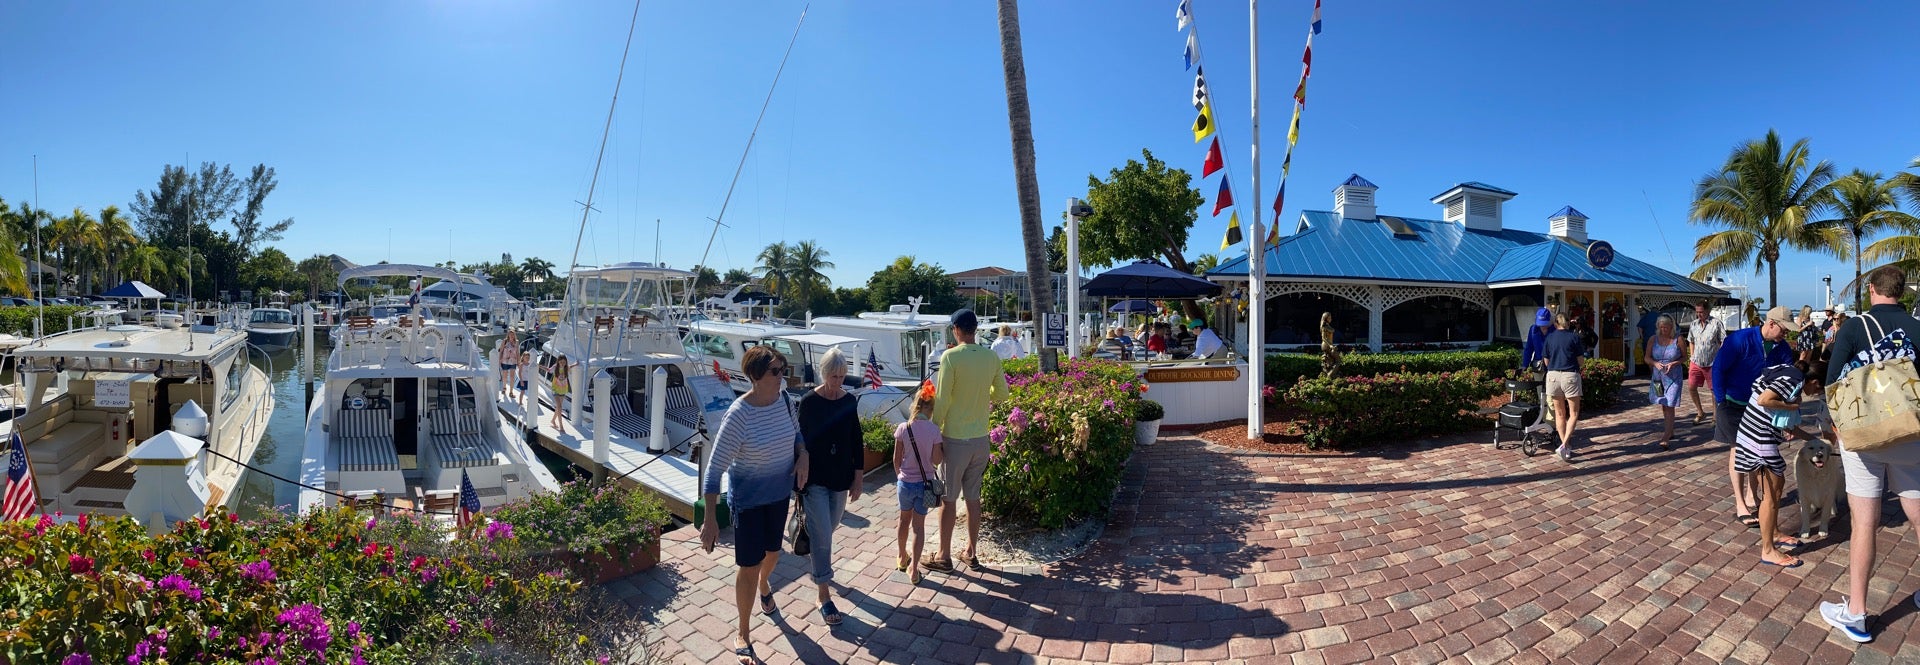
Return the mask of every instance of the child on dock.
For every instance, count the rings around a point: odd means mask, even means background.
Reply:
[[[927,505],[928,478],[937,478],[937,470],[944,460],[941,435],[938,427],[930,420],[935,398],[935,389],[931,382],[923,382],[912,407],[910,420],[900,425],[895,431],[896,447],[893,462],[897,472],[897,502],[900,511],[897,530],[898,544],[897,570],[908,572],[910,583],[917,585],[921,579],[921,558],[925,542],[925,517],[935,505]],[[912,537],[912,554],[908,554],[909,531]]]

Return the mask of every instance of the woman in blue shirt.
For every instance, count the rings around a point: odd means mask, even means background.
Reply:
[[[1538,363],[1545,359],[1545,337],[1553,331],[1553,315],[1548,308],[1542,307],[1537,310],[1534,325],[1530,328],[1523,350],[1523,369],[1531,369]]]

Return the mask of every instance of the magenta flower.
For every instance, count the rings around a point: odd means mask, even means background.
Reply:
[[[1002,444],[1006,441],[1008,434],[1006,427],[1002,426],[995,426],[990,430],[989,435],[990,441],[996,444]]]
[[[323,653],[331,641],[330,628],[320,609],[313,604],[302,604],[284,611],[277,617],[282,626],[286,636],[295,638],[301,647],[313,653]]]
[[[184,595],[195,602],[203,599],[203,592],[194,586],[192,582],[177,574],[171,574],[160,580],[157,586],[160,590],[176,592]]]
[[[61,661],[61,665],[93,665],[93,660],[89,653],[81,652],[69,655]]]
[[[1024,410],[1019,407],[1014,407],[1010,412],[1007,418],[1007,423],[1013,432],[1017,433],[1025,429],[1029,421],[1027,414]]]
[[[263,559],[258,561],[240,566],[242,577],[264,584],[272,584],[278,577],[269,561]]]
[[[496,521],[490,523],[485,527],[484,534],[489,541],[496,541],[504,539],[512,539],[514,536],[513,525],[509,523]]]
[[[447,622],[450,635],[457,635],[460,633],[461,627],[456,618],[448,617]]]
[[[77,554],[70,554],[68,559],[69,571],[72,574],[86,574],[92,572],[95,559]]]

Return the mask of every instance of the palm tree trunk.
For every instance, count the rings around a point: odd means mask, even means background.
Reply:
[[[1865,310],[1865,285],[1861,284],[1862,272],[1862,265],[1859,233],[1853,236],[1855,262],[1856,266],[1854,285],[1856,292],[1856,304],[1855,313],[1857,314]]]
[[[1779,306],[1779,302],[1777,294],[1777,259],[1768,259],[1769,286],[1769,293],[1767,302],[1772,305]]]
[[[1048,270],[1042,225],[1032,131],[1016,0],[998,0],[998,13],[1010,130],[1030,295],[1035,322],[1042,322],[1052,306],[1051,274]],[[1057,362],[1057,350],[1045,347],[1042,351],[1042,366],[1054,366]]]

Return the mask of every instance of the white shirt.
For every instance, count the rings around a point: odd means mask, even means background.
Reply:
[[[990,347],[1000,358],[1004,360],[1017,358],[1021,356],[1022,350],[1020,342],[1011,335],[999,337]]]
[[[1203,328],[1198,334],[1195,342],[1194,357],[1203,358],[1210,358],[1222,348],[1224,342],[1209,328]]]

